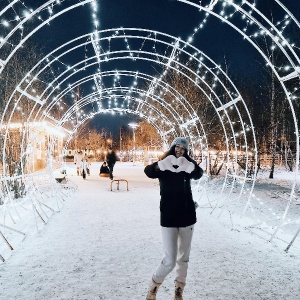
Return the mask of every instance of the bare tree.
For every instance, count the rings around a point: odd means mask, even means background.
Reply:
[[[139,148],[149,149],[154,148],[162,148],[162,141],[160,136],[157,131],[152,125],[145,121],[143,121],[138,124],[139,125],[136,130],[135,137],[136,135],[136,146]]]
[[[38,105],[34,101],[30,100],[17,92],[14,93],[16,87],[21,81],[36,62],[40,60],[42,56],[37,46],[30,44],[26,44],[26,46],[20,48],[5,67],[1,74],[0,81],[0,115],[4,121],[2,125],[0,137],[0,152],[5,154],[5,160],[2,167],[6,169],[2,170],[6,175],[12,177],[21,174],[23,169],[22,168],[26,163],[26,155],[21,156],[21,146],[23,140],[23,145],[27,145],[28,131],[29,115],[34,113],[38,109]],[[16,198],[20,197],[22,193],[24,185],[21,179],[14,179],[9,181],[10,189],[13,190]],[[39,91],[43,90],[43,85],[42,81],[37,80],[32,82],[29,88],[38,95]],[[17,98],[21,95],[20,100],[17,104],[12,100]],[[9,100],[13,94],[14,98],[9,102]],[[6,113],[4,116],[3,114],[6,106]],[[19,124],[19,126],[13,126],[13,124]]]
[[[100,132],[95,129],[90,129],[90,128],[85,126],[81,128],[83,129],[79,131],[76,138],[77,140],[75,144],[75,137],[71,140],[69,144],[69,148],[79,149],[83,150],[85,149],[89,150],[93,150],[105,148],[107,143],[105,139],[106,133],[105,129],[102,129]]]

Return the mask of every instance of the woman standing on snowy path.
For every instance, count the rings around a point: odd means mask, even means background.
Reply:
[[[156,295],[159,287],[165,278],[176,266],[175,289],[175,293],[174,300],[181,300],[183,291],[185,285],[193,231],[196,220],[195,204],[193,200],[190,182],[191,179],[198,179],[202,176],[203,171],[197,164],[197,163],[188,156],[189,144],[186,138],[178,137],[172,142],[170,150],[163,154],[161,160],[145,167],[145,174],[151,178],[158,178],[160,183],[160,193],[161,197],[160,204],[160,211],[161,213],[160,222],[162,230],[162,235],[164,254],[162,261],[154,273],[152,279],[147,295],[147,300],[152,300],[156,299]]]

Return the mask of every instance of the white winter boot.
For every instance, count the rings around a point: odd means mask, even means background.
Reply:
[[[179,281],[174,281],[175,285],[175,293],[174,300],[180,300],[184,299],[182,298],[183,290],[185,286],[185,283],[177,282]]]
[[[154,300],[156,299],[156,295],[159,287],[160,287],[161,283],[157,283],[152,279],[149,287],[146,300]]]

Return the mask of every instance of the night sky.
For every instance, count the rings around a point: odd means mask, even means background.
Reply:
[[[204,13],[189,5],[175,1],[167,0],[100,0],[97,15],[100,23],[99,29],[105,29],[116,28],[121,26],[157,30],[185,40],[192,34],[194,29],[204,18]],[[262,60],[257,51],[236,32],[226,24],[215,18],[210,16],[205,24],[204,28],[198,31],[192,43],[214,60],[225,68],[225,60],[229,70],[229,76],[237,81],[251,81],[260,80]],[[65,14],[56,20],[52,21],[48,27],[40,31],[34,38],[42,45],[42,49],[46,52],[79,35],[92,32],[94,29],[90,4],[86,5]],[[137,120],[135,116],[107,116],[99,115],[90,122],[91,127],[105,128],[117,135],[119,127],[133,120]],[[274,19],[282,20],[282,16],[278,14],[275,1],[257,0],[257,7],[267,14],[272,13]],[[281,2],[300,20],[300,6],[298,0],[282,0]],[[66,62],[71,64],[76,57],[69,56]],[[274,5],[270,6],[273,1]]]

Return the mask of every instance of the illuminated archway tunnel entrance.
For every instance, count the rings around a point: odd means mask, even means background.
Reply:
[[[254,1],[216,0],[201,1],[197,5],[194,1],[180,0],[161,8],[162,12],[174,16],[175,11],[193,16],[186,25],[187,38],[178,37],[175,25],[146,27],[138,25],[123,27],[117,24],[106,28],[102,9],[103,1],[89,0],[77,1],[73,0],[27,1],[14,0],[0,7],[0,72],[3,85],[1,119],[2,188],[0,193],[2,206],[12,201],[11,183],[22,182],[25,193],[39,193],[40,180],[29,164],[32,148],[37,146],[43,134],[42,127],[53,133],[47,140],[47,168],[44,176],[49,176],[51,189],[55,192],[57,188],[53,178],[53,156],[59,137],[64,135],[65,147],[79,128],[89,119],[103,113],[126,114],[136,115],[150,123],[157,131],[164,144],[168,146],[175,136],[186,136],[190,141],[193,154],[200,153],[201,159],[223,170],[218,196],[210,204],[213,209],[220,208],[233,212],[239,211],[245,218],[249,218],[249,226],[257,228],[266,227],[271,241],[287,226],[293,226],[295,239],[299,226],[299,218],[294,217],[295,201],[299,178],[299,85],[300,67],[299,48],[300,24],[295,15],[281,1],[273,0],[271,5]],[[261,136],[255,123],[260,109],[254,102],[262,91],[262,81],[270,85],[271,128],[270,132],[271,142],[275,150],[275,129],[274,104],[275,94],[280,95],[280,106],[282,110],[282,120],[289,121],[280,127],[289,126],[290,136],[293,142],[293,178],[289,193],[283,200],[284,204],[275,211],[260,199],[255,193],[256,173],[260,160]],[[45,43],[42,57],[25,56],[33,61],[20,63],[20,58],[31,46],[36,37]],[[227,66],[227,62],[238,63],[235,68],[246,74],[253,72],[256,78],[251,81],[237,79]],[[64,24],[64,20],[75,20],[80,13],[84,14],[80,30]],[[53,27],[57,29],[55,39],[48,41],[47,36]],[[18,136],[17,148],[12,149],[11,139]],[[230,40],[222,39],[221,33],[230,32]],[[220,58],[227,47],[226,60]],[[81,96],[77,94],[79,86],[83,92]],[[207,47],[211,38],[216,40]],[[249,96],[245,90],[252,90]],[[213,169],[209,166],[208,173]]]

